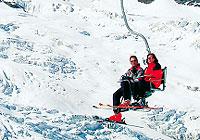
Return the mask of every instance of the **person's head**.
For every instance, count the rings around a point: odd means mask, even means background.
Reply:
[[[132,55],[132,57],[131,55],[129,59],[132,66],[137,66],[138,64],[138,60],[136,56]]]
[[[151,53],[147,55],[146,63],[148,64],[151,63],[158,63],[158,59],[156,57],[154,53]]]

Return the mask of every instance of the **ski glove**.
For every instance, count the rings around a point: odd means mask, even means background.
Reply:
[[[127,76],[123,75],[121,76],[121,80],[133,80],[132,77]]]
[[[138,79],[134,79],[134,82],[139,82],[139,80]]]

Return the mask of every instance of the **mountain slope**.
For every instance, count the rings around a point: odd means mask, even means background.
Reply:
[[[112,0],[108,1],[104,0],[100,1],[96,0],[76,1],[71,0],[67,1],[61,0],[41,1],[37,0],[27,1],[15,1],[22,7],[16,8],[12,8],[1,1],[0,6],[0,29],[0,82],[1,86],[0,115],[1,119],[0,130],[0,136],[10,139],[79,139],[159,139],[198,139],[199,135],[199,102],[200,98],[199,75],[199,39],[200,27],[198,14],[200,9],[177,4],[171,0],[158,0],[148,5],[132,1],[124,1],[125,7],[127,11],[128,21],[133,30],[142,33],[148,40],[152,52],[156,54],[162,66],[168,66],[167,87],[164,92],[157,92],[148,98],[149,106],[163,106],[163,110],[144,112],[127,112],[122,115],[126,117],[127,122],[143,127],[143,128],[123,126],[115,124],[99,124],[93,119],[92,115],[98,115],[104,117],[114,114],[109,110],[97,110],[92,108],[92,105],[102,102],[107,103],[112,103],[112,95],[121,85],[117,82],[122,74],[130,67],[128,60],[131,54],[137,55],[143,68],[147,67],[141,61],[146,58],[147,53],[145,45],[142,39],[128,33],[121,16],[120,3]]]

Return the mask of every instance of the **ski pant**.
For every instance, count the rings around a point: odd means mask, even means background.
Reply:
[[[150,82],[144,81],[146,80],[142,80],[137,83],[137,88],[136,86],[137,90],[137,94],[133,96],[138,97],[144,97],[146,92],[149,91],[150,91],[151,86]],[[154,87],[153,84],[152,86]]]
[[[124,99],[125,100],[131,100],[131,96],[133,96],[133,99],[138,99],[138,97],[141,98],[139,97],[144,97],[146,92],[150,90],[151,86],[150,82],[144,81],[146,80],[142,80],[137,82],[132,83],[128,81],[124,81],[121,83],[121,87],[113,94],[113,106],[117,106],[121,104],[120,100],[122,96]],[[113,111],[116,113],[120,112],[120,109],[117,109],[113,108]]]
[[[121,86],[113,95],[113,106],[117,106],[120,105],[121,101],[120,103],[121,96],[122,98],[123,96],[124,100],[131,100],[132,93],[133,93],[136,86],[136,83],[132,83],[128,81],[123,81],[122,83],[121,81]],[[120,109],[113,109],[113,110],[115,113],[120,111],[118,110]]]

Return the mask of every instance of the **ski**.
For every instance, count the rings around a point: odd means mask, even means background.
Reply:
[[[94,105],[92,107],[96,109],[105,109],[109,110],[114,109],[108,106],[100,106],[96,105],[98,106]]]
[[[135,106],[129,106],[125,107],[115,106],[108,104],[99,103],[99,105],[98,106],[94,105],[93,106],[94,108],[99,109],[111,109],[115,108],[124,109],[134,109],[132,110],[137,109],[135,110],[140,109],[162,109],[162,107],[156,107],[142,106],[137,106],[139,105]]]
[[[93,116],[94,120],[100,123],[105,123],[103,122],[108,123],[119,124],[124,125],[137,127],[141,128],[145,128],[144,127],[136,125],[126,123],[125,120],[121,121],[122,122],[112,121],[107,118],[103,118],[98,116]]]

